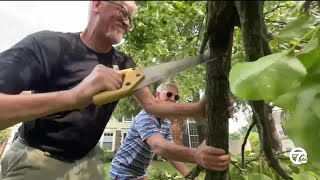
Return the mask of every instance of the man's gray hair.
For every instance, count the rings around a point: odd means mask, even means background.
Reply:
[[[133,16],[137,13],[138,9],[138,7],[135,1],[116,1],[119,2],[122,4],[126,3],[134,8],[133,14],[132,14]],[[89,5],[88,8],[89,6],[88,15],[88,19],[89,21],[92,14],[92,7],[93,1],[91,1],[93,0],[89,1]]]
[[[156,92],[160,92],[164,91],[167,87],[168,86],[172,87],[176,89],[178,92],[178,89],[176,85],[170,82],[164,82],[166,83],[162,83],[157,87]]]

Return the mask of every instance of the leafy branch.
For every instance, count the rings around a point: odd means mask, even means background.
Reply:
[[[237,165],[235,161],[231,161],[231,164],[238,169],[239,172],[238,175],[242,173],[247,174],[247,173],[246,169],[242,168],[241,168]]]
[[[281,25],[285,25],[288,23],[284,21],[283,21],[269,20],[271,19],[265,18],[265,21],[275,23],[277,23]]]

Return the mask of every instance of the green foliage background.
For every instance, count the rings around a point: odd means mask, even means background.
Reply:
[[[305,148],[308,153],[309,162],[301,166],[295,166],[287,159],[281,161],[281,166],[296,179],[319,179],[320,170],[315,167],[320,167],[320,146],[318,142],[320,138],[320,108],[319,62],[320,56],[319,8],[312,4],[309,12],[305,14],[300,1],[264,1],[264,14],[268,29],[268,36],[273,54],[263,57],[255,62],[247,62],[243,49],[241,30],[236,27],[234,34],[232,65],[229,82],[232,93],[243,101],[250,100],[258,100],[262,99],[284,109],[289,115],[286,121],[285,130],[296,145]],[[125,37],[125,43],[117,47],[132,56],[138,66],[144,67],[175,60],[179,58],[198,54],[204,29],[206,9],[206,1],[139,1],[139,11],[134,20],[136,28]],[[257,142],[257,133],[248,137],[253,143],[253,152],[246,153],[246,160],[254,159],[239,173],[239,169],[233,165],[230,166],[230,173],[234,179],[281,179],[274,171],[269,168],[264,158],[259,156],[259,142]],[[173,81],[179,86],[183,101],[194,101],[199,94],[199,89],[204,89],[205,81],[205,65],[201,65],[164,81]],[[125,117],[129,118],[142,109],[133,98],[129,97],[121,100],[113,116],[120,118]],[[239,157],[234,157],[234,164],[240,164]],[[150,84],[150,89],[154,91],[155,87]]]

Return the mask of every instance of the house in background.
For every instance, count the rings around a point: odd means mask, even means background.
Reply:
[[[281,144],[282,152],[288,152],[283,155],[289,156],[289,152],[287,151],[291,151],[295,146],[293,142],[287,135],[284,130],[283,124],[284,114],[284,113],[281,108],[275,107],[273,109],[273,117],[274,119],[277,132],[278,133]]]
[[[105,129],[104,133],[101,137],[98,143],[103,150],[108,151],[114,151],[118,149],[123,141],[132,123],[132,119],[123,119],[119,122],[116,118],[111,118],[109,122]],[[194,120],[188,118],[186,119],[177,119],[171,120],[173,132],[173,137],[175,144],[182,145],[188,147],[192,147],[194,148],[200,145],[200,139],[199,130],[198,126]],[[243,141],[242,139],[238,140],[229,140],[229,149],[230,153],[235,154],[241,154],[241,146]],[[249,140],[245,146],[245,150],[251,150],[251,146]]]
[[[125,118],[119,121],[119,120],[113,117],[109,120],[109,121],[98,143],[103,150],[108,151],[114,151],[118,149],[126,136],[132,123],[132,118],[127,119]]]

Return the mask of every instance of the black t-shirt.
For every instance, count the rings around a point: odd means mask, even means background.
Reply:
[[[108,67],[123,69],[135,67],[135,64],[131,58],[123,53],[113,48],[107,53],[97,53],[85,46],[80,38],[80,33],[67,33],[48,31],[41,31],[29,35],[9,49],[0,54],[0,92],[8,94],[18,94],[22,91],[31,90],[35,93],[43,93],[71,89],[81,82],[93,69],[98,64],[102,64]],[[98,142],[109,119],[117,103],[118,102],[114,102],[100,106],[96,106],[92,104],[81,110],[65,111],[23,123],[19,130],[19,134],[29,145],[51,153],[56,156],[69,159],[79,159],[86,155]]]

